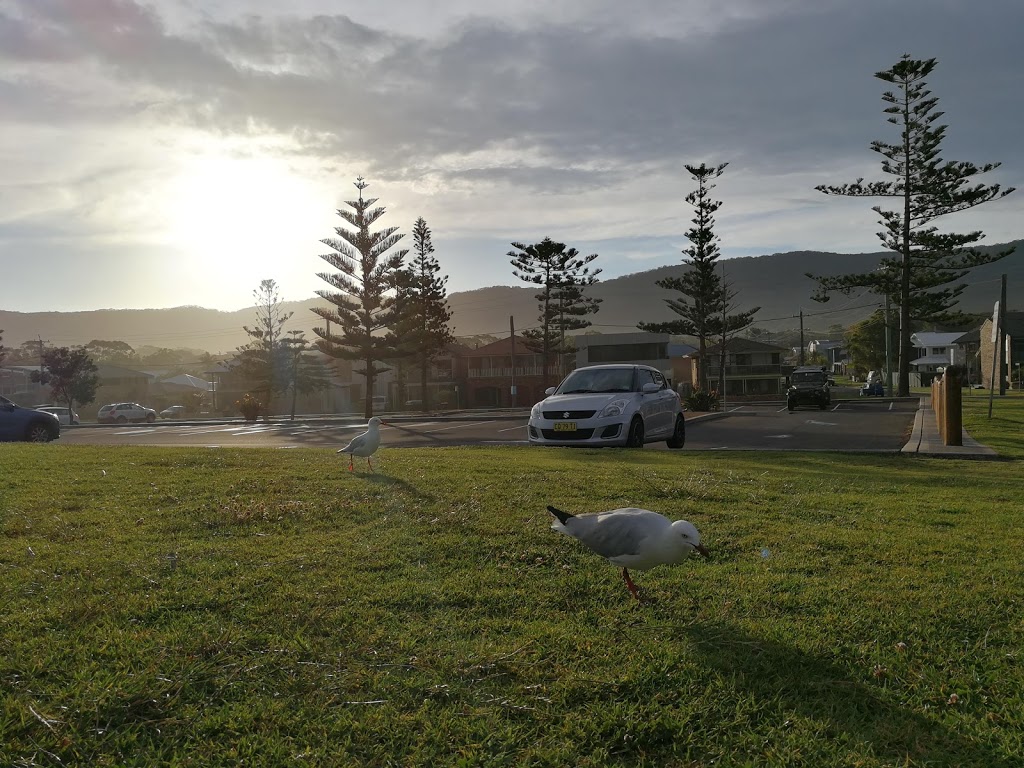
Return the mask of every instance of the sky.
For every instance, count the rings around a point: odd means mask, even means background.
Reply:
[[[880,250],[875,201],[822,195],[814,186],[885,177],[871,140],[898,141],[898,129],[884,121],[883,83],[872,75],[895,64],[902,54],[939,60],[928,81],[948,127],[944,158],[1002,165],[981,180],[1024,188],[1024,59],[1019,55],[1024,3],[1011,0],[540,0],[0,0],[0,309],[23,312],[197,306],[233,311],[250,305],[261,280],[274,279],[283,300],[304,300],[329,287],[317,273],[333,270],[321,257],[360,176],[386,212],[374,227],[397,227],[409,248],[414,220],[425,218],[449,293],[494,285],[520,285],[509,262],[510,244],[551,238],[597,258],[604,279],[682,262],[692,210],[684,199],[695,186],[684,165],[729,163],[712,196],[722,202],[715,225],[724,258],[790,251],[871,252]],[[1024,237],[1024,190],[939,223],[957,230],[982,229],[992,244]]]

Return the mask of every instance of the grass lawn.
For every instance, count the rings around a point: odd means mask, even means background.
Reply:
[[[1024,764],[1024,593],[1020,530],[1024,488],[1019,422],[976,423],[972,404],[964,422],[982,443],[993,434],[1013,458],[992,462],[888,455],[690,453],[511,448],[381,450],[377,474],[349,473],[333,451],[125,448],[0,444],[0,765],[386,766],[391,765],[711,766],[1019,766]],[[633,602],[614,567],[549,529],[547,503],[580,513],[636,504],[696,523],[714,557],[634,575],[648,602]]]

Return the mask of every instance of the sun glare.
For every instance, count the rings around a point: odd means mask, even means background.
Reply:
[[[323,226],[325,214],[330,214],[330,200],[314,181],[306,179],[282,160],[271,155],[245,154],[223,149],[197,153],[190,156],[170,183],[166,227],[168,243],[180,250],[196,276],[236,292],[238,286],[257,285],[261,279],[271,278],[286,286],[291,275],[306,277],[311,273],[318,239],[330,234]]]

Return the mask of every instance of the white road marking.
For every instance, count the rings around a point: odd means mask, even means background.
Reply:
[[[772,439],[788,439],[794,436],[790,434],[781,434],[779,435],[768,435],[764,437]]]
[[[823,422],[814,420],[807,420],[805,423],[818,426],[838,426],[838,423]]]
[[[498,429],[499,433],[517,430],[520,429],[525,429],[529,426],[527,424],[523,424],[518,426],[499,430]]]
[[[489,423],[493,423],[494,419],[482,422],[471,422],[473,423],[466,422],[447,427],[432,430],[428,430],[425,434],[429,434],[463,428],[467,426],[476,426]]]

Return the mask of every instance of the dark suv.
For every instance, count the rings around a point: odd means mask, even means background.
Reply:
[[[823,410],[827,409],[831,403],[831,397],[828,376],[824,368],[812,366],[803,366],[795,368],[790,378],[791,384],[787,393],[787,405],[789,411],[793,411],[796,407],[807,405],[816,406]]]
[[[60,437],[60,424],[57,416],[50,413],[21,407],[6,398],[0,396],[0,441],[18,441],[47,442]]]

